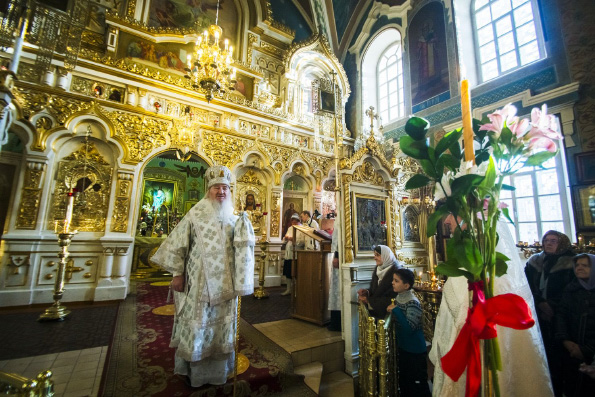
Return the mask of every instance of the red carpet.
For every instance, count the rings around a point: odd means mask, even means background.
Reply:
[[[174,349],[169,347],[173,317],[153,314],[152,309],[165,305],[169,287],[161,286],[150,286],[149,283],[138,282],[133,314],[131,304],[126,305],[133,297],[129,297],[121,308],[115,338],[109,356],[102,395],[107,396],[233,396],[233,380],[222,386],[205,386],[199,389],[193,389],[186,385],[182,379],[173,374],[174,362]],[[290,355],[272,342],[249,324],[242,320],[240,328],[240,352],[250,360],[250,366],[246,372],[237,377],[239,396],[262,396],[267,395],[290,396],[294,395],[304,396],[315,395],[303,382],[302,376],[294,375]],[[129,328],[135,323],[135,332]]]

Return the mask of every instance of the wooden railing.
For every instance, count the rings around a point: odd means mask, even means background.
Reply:
[[[0,372],[0,394],[7,395],[25,397],[49,397],[54,396],[54,387],[52,379],[51,381],[52,372],[48,370],[37,375],[36,379],[31,379],[12,373]]]

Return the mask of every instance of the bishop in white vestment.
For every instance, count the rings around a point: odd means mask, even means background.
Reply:
[[[172,287],[174,291],[175,313],[170,346],[176,348],[174,373],[188,377],[192,387],[199,387],[205,384],[224,384],[233,372],[235,358],[234,349],[237,319],[237,297],[254,293],[254,231],[246,213],[242,213],[239,217],[233,214],[229,187],[232,173],[224,166],[212,166],[205,174],[208,188],[206,196],[189,211],[154,255],[151,260],[173,274]]]

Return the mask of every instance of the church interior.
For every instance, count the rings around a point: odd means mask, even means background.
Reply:
[[[446,276],[437,269],[452,253],[448,248],[460,228],[455,218],[438,220],[440,203],[431,184],[408,185],[414,176],[428,173],[426,160],[416,160],[400,142],[410,133],[408,121],[413,115],[427,120],[426,135],[414,143],[437,148],[465,126],[466,117],[488,122],[489,115],[511,103],[519,117],[534,121],[535,108],[555,117],[554,129],[561,137],[547,162],[525,166],[505,177],[501,200],[506,207],[507,226],[523,266],[529,257],[542,251],[541,238],[551,229],[567,235],[576,252],[595,253],[595,68],[595,2],[586,0],[0,0],[0,324],[0,390],[35,390],[31,395],[82,396],[399,395],[392,356],[396,346],[387,322],[377,323],[357,297],[376,275],[375,246],[384,245],[415,275],[415,292],[424,310],[423,332],[430,351]],[[232,172],[231,199],[237,214],[247,213],[254,229],[254,294],[239,299],[236,376],[223,386],[192,389],[173,374],[173,348],[168,347],[174,312],[169,290],[172,275],[150,260],[185,215],[208,194],[206,171],[213,165],[225,166]],[[294,215],[308,211],[319,226],[305,233],[316,248],[293,253],[293,283],[284,273],[285,250]],[[338,328],[326,327],[337,312]],[[332,266],[335,249],[339,260],[338,269]],[[428,377],[431,385],[433,366],[428,361]]]

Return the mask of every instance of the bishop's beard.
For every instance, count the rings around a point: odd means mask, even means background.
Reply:
[[[220,221],[232,219],[234,215],[234,211],[230,197],[227,197],[223,202],[219,202],[206,196],[195,205],[215,217]]]

